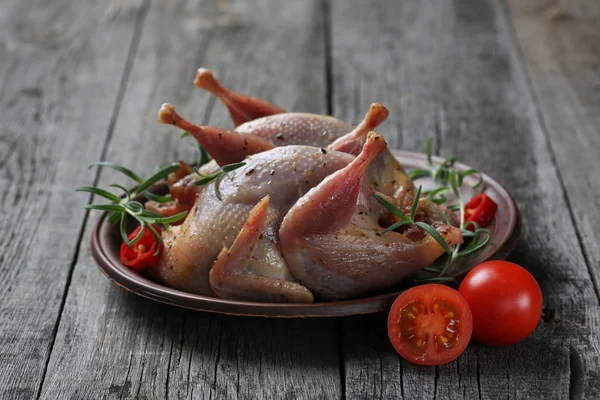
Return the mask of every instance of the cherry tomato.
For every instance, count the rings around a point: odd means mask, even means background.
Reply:
[[[450,362],[458,357],[466,348],[470,339],[472,330],[472,321],[471,312],[466,301],[455,289],[439,284],[427,284],[409,289],[402,293],[393,304],[388,319],[388,334],[392,344],[397,352],[404,358],[413,363],[421,365],[438,365]]]
[[[134,244],[129,248],[123,241],[120,251],[120,259],[123,264],[133,269],[143,269],[157,262],[162,250],[162,242],[159,249],[159,244],[156,238],[150,230],[151,229],[146,228],[140,240]],[[138,226],[127,238],[131,241],[136,237],[142,226]],[[154,227],[159,233],[160,231],[154,225]]]
[[[465,206],[464,214],[465,218],[465,222],[476,222],[479,226],[484,227],[488,225],[494,216],[498,207],[494,201],[484,193],[480,193],[472,198]],[[470,225],[466,228],[473,231],[474,229],[473,225]]]
[[[478,265],[469,272],[461,283],[458,290],[467,301],[471,309],[473,317],[473,338],[483,344],[494,346],[508,345],[516,343],[524,339],[534,331],[538,324],[542,311],[542,294],[539,286],[535,279],[528,271],[516,264],[504,261],[489,261]]]

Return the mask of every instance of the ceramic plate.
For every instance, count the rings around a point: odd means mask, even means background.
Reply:
[[[120,263],[119,252],[121,241],[118,225],[109,224],[104,212],[93,232],[91,240],[92,254],[99,267],[106,276],[117,284],[137,294],[156,301],[196,310],[236,315],[271,317],[300,318],[315,317],[332,317],[374,313],[388,310],[395,299],[412,282],[407,282],[382,292],[351,300],[319,302],[311,304],[293,304],[263,303],[227,300],[187,293],[167,287],[136,271],[127,268]],[[506,189],[492,178],[484,174],[485,193],[499,205],[494,219],[487,228],[492,232],[492,238],[489,245],[481,251],[463,259],[448,275],[458,278],[463,275],[473,266],[489,259],[505,259],[514,248],[518,239],[520,229],[518,212],[515,203]],[[425,154],[402,151],[392,152],[407,170],[427,165]],[[475,193],[472,188],[479,179],[474,176],[467,176],[463,185],[463,198],[469,199]],[[425,188],[431,187],[432,182],[423,179],[416,181]],[[471,167],[457,162],[454,167],[460,170],[466,170]],[[166,191],[166,184],[157,187],[158,191]],[[437,165],[444,160],[434,157],[434,161]]]

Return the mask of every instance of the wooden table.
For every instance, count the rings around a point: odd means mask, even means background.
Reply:
[[[0,4],[0,191],[2,195],[0,274],[0,399],[193,398],[422,398],[515,399],[596,398],[600,389],[600,313],[598,291],[600,268],[600,1],[467,0],[459,2],[427,0],[401,1],[170,1],[4,0]],[[523,219],[522,238],[510,259],[528,268],[539,281],[544,295],[544,317],[535,333],[524,342],[507,348],[490,348],[473,343],[457,361],[435,368],[416,367],[400,359],[386,338],[386,314],[323,320],[275,320],[223,316],[185,310],[146,300],[115,286],[96,267],[90,255],[89,237],[98,215],[83,211],[92,198],[73,189],[78,185],[127,183],[111,171],[87,170],[88,163],[99,160],[118,161],[142,173],[177,159],[191,160],[193,152],[176,130],[157,123],[155,115],[161,103],[169,101],[194,122],[231,127],[226,111],[212,96],[192,86],[196,67],[209,66],[231,88],[268,99],[289,110],[330,114],[356,124],[373,101],[383,101],[392,113],[380,130],[392,148],[422,151],[428,138],[433,137],[437,154],[453,155],[499,179],[514,195]]]

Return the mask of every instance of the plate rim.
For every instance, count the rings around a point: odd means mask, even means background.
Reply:
[[[354,299],[335,301],[318,302],[309,304],[279,303],[270,303],[229,300],[189,293],[168,287],[144,277],[132,271],[125,272],[126,267],[115,265],[102,245],[103,241],[103,229],[109,229],[107,222],[107,212],[103,212],[92,231],[90,245],[93,258],[99,269],[114,283],[130,292],[155,301],[192,310],[239,316],[278,318],[326,318],[368,314],[386,311],[403,290],[395,290],[385,293]],[[482,172],[485,183],[504,193],[512,212],[508,221],[509,232],[486,260],[493,259],[498,257],[505,258],[512,252],[520,236],[520,216],[516,203],[507,188],[487,174]],[[425,161],[428,157],[423,153],[401,150],[390,150],[395,158]],[[463,171],[472,167],[456,161],[454,167]],[[433,155],[432,159],[437,165],[446,159]]]

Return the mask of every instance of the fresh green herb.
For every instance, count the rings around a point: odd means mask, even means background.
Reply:
[[[403,225],[409,224],[418,226],[435,238],[445,250],[447,255],[442,263],[436,263],[423,270],[434,277],[418,280],[418,282],[447,281],[453,281],[453,278],[445,276],[458,258],[470,255],[485,248],[491,239],[491,234],[489,230],[480,227],[472,222],[465,223],[465,204],[460,191],[466,177],[472,175],[477,175],[479,179],[472,189],[482,188],[483,182],[482,175],[475,169],[468,169],[464,171],[453,168],[457,158],[452,156],[443,161],[439,166],[433,163],[432,150],[432,139],[427,142],[426,151],[427,167],[411,170],[407,175],[413,180],[425,177],[431,177],[436,185],[434,189],[423,192],[434,204],[432,208],[444,223],[450,225],[451,218],[447,211],[457,212],[460,220],[459,226],[462,232],[463,238],[467,239],[463,245],[455,245],[451,250],[441,236],[437,239],[430,231],[438,232],[430,225],[423,222],[414,222],[415,209],[418,204],[418,199],[421,193],[421,187],[419,187],[411,213],[412,218],[396,215],[401,212],[394,205],[386,201],[382,202],[380,198],[384,200],[381,196],[376,195],[377,200],[401,220],[386,229],[383,233],[396,229]],[[450,194],[455,199],[452,204],[448,204]],[[434,205],[444,206],[441,210]],[[466,229],[472,226],[473,231]]]
[[[424,222],[414,220],[418,208],[418,204],[421,192],[421,187],[419,187],[412,206],[410,216],[408,216],[382,196],[376,192],[375,196],[376,200],[400,220],[378,234],[382,235],[392,230],[394,230],[404,225],[417,226],[422,229],[436,240],[449,255],[451,250],[446,242],[437,230],[432,226]]]
[[[465,177],[475,174],[479,176],[479,180],[476,185],[473,186],[473,189],[478,189],[484,183],[481,175],[476,169],[469,169],[465,171],[460,171],[452,169],[457,158],[456,156],[449,157],[438,166],[433,163],[432,154],[432,139],[429,139],[426,146],[426,153],[428,165],[424,168],[414,169],[408,172],[408,175],[412,181],[423,177],[430,177],[434,179],[437,189],[447,188],[451,172],[455,170],[458,175],[458,186],[461,186]]]
[[[222,201],[221,193],[219,187],[220,181],[224,173],[230,172],[246,165],[246,162],[235,163],[226,165],[222,167],[220,171],[207,175],[202,174],[199,170],[199,168],[194,168],[195,173],[199,175],[202,179],[196,180],[195,185],[198,186],[204,185],[213,181],[214,181],[214,186],[215,194],[220,201]]]
[[[122,173],[138,183],[138,187],[132,192],[120,185],[114,183],[108,186],[119,189],[125,193],[123,198],[106,190],[91,186],[80,186],[76,188],[76,192],[88,192],[110,200],[112,204],[88,204],[85,209],[95,209],[109,212],[108,221],[113,224],[119,222],[121,235],[125,244],[130,247],[140,240],[146,228],[150,230],[156,238],[159,244],[163,242],[160,235],[153,225],[167,228],[169,224],[179,221],[187,215],[187,210],[170,217],[165,217],[146,209],[139,201],[135,200],[140,194],[149,199],[163,203],[173,199],[169,196],[157,196],[147,190],[155,183],[179,169],[179,164],[173,164],[159,169],[150,177],[144,180],[130,170],[120,165],[109,162],[98,162],[90,165],[90,169],[94,166],[111,168]],[[130,241],[128,237],[128,216],[133,217],[142,226],[137,236]]]

